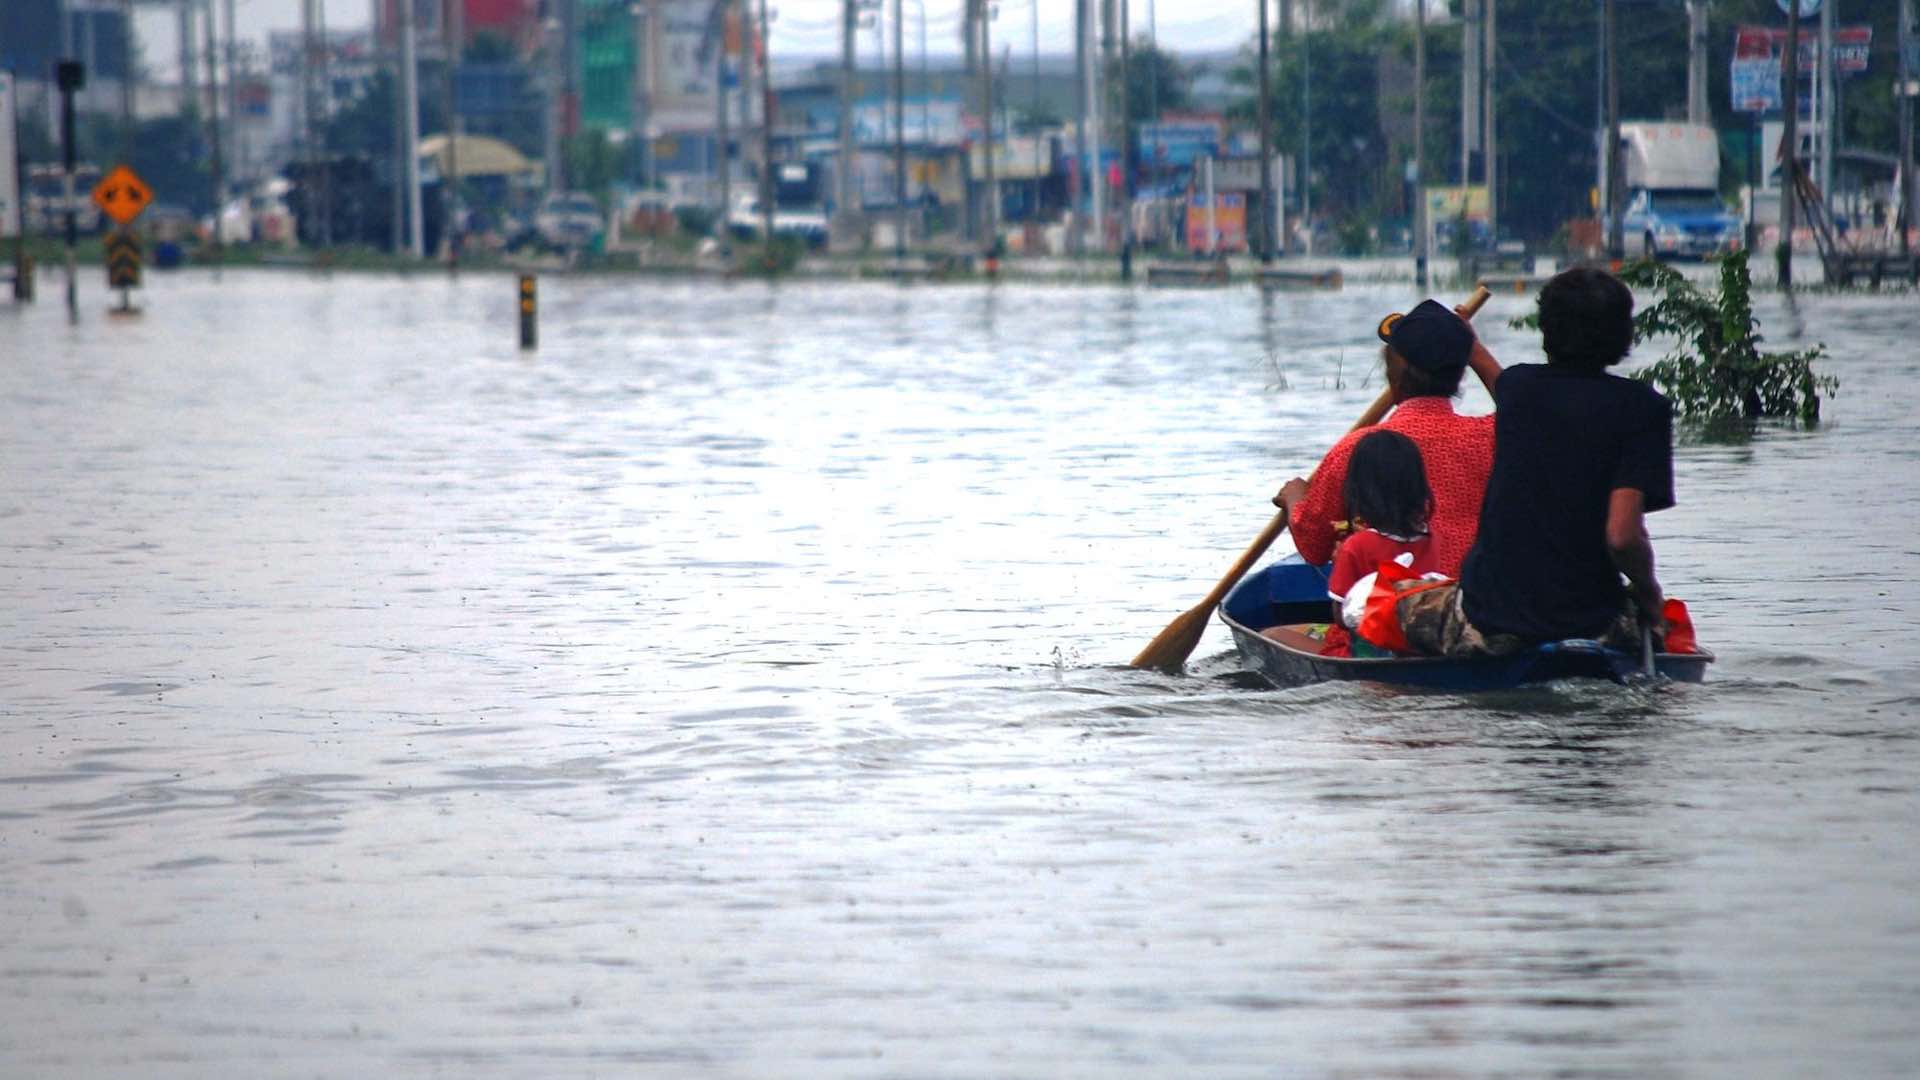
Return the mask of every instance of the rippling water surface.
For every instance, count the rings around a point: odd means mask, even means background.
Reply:
[[[1278,481],[1306,470],[1377,390],[1371,327],[1407,290],[1385,285],[1329,294],[803,284],[777,287],[550,278],[538,354],[514,349],[512,281],[234,275],[155,277],[142,319],[66,321],[56,297],[0,319],[0,1074],[39,1075],[1307,1076],[1902,1075],[1915,1067],[1920,996],[1920,691],[1913,295],[1761,301],[1776,344],[1800,321],[1844,383],[1823,430],[1678,451],[1679,508],[1652,518],[1663,576],[1722,658],[1705,686],[1560,686],[1486,697],[1413,696],[1366,685],[1273,690],[1241,674],[1217,625],[1178,679],[1119,666],[1206,589],[1266,520]],[[1503,360],[1533,356],[1504,296],[1480,320]]]

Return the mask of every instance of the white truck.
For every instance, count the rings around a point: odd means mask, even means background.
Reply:
[[[1673,122],[1637,121],[1619,125],[1623,189],[1622,235],[1626,253],[1663,257],[1703,257],[1739,249],[1742,241],[1741,221],[1720,197],[1718,185],[1720,159],[1717,135],[1711,126]],[[1610,207],[1604,150],[1606,135],[1600,134],[1599,192],[1604,224]]]

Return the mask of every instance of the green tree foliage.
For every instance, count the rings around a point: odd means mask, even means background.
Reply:
[[[78,160],[97,164],[103,171],[125,160],[153,192],[157,203],[183,206],[195,213],[207,213],[212,207],[210,138],[200,117],[191,111],[179,116],[166,116],[135,122],[130,139],[117,116],[97,116],[76,130]],[[50,146],[44,161],[60,161],[58,146]]]
[[[1356,9],[1330,29],[1276,38],[1272,45],[1272,135],[1277,151],[1300,159],[1306,134],[1305,107],[1310,97],[1312,112],[1312,202],[1317,209],[1339,216],[1359,209],[1377,213],[1398,196],[1399,173],[1381,129],[1377,71],[1381,55],[1398,52],[1403,35],[1409,51],[1412,38]],[[1242,95],[1228,107],[1229,119],[1251,126],[1257,121],[1257,60],[1250,48],[1227,76]]]
[[[589,128],[565,140],[563,151],[569,188],[590,193],[604,201],[611,185],[624,174],[625,159],[620,149],[614,146],[604,129]]]
[[[381,71],[370,79],[365,90],[359,97],[337,109],[325,126],[325,145],[329,155],[366,157],[372,160],[387,160],[394,152],[395,110],[398,93],[395,77],[387,71]],[[423,135],[445,130],[445,115],[440,93],[421,93],[419,105],[420,130]],[[426,86],[424,65],[421,86]]]
[[[1156,106],[1161,112],[1188,109],[1191,105],[1192,72],[1174,54],[1158,48],[1146,37],[1140,36],[1132,41],[1125,76],[1127,113],[1129,126],[1153,120]],[[1108,86],[1119,85],[1118,60],[1106,73]]]

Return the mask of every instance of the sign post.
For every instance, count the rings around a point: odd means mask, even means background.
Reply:
[[[56,63],[56,82],[61,97],[60,118],[62,150],[65,220],[66,294],[70,322],[78,323],[76,245],[77,241],[76,200],[74,187],[75,143],[74,96],[85,84],[84,66],[77,61],[64,59]]]
[[[93,202],[119,226],[105,238],[108,287],[121,290],[121,301],[116,313],[129,314],[136,312],[131,304],[129,291],[141,284],[141,243],[129,225],[152,202],[152,192],[127,165],[119,165],[104,177],[92,191]]]
[[[14,237],[12,290],[15,300],[27,300],[31,298],[30,276],[26,265],[24,229],[21,208],[21,180],[17,147],[17,106],[13,76],[9,72],[0,71],[0,236]]]

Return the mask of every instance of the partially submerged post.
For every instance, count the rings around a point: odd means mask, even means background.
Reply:
[[[1779,286],[1784,290],[1792,288],[1792,248],[1796,214],[1798,164],[1797,157],[1799,6],[1798,2],[1788,2],[1788,34],[1783,65],[1783,84],[1784,131],[1779,153],[1781,164],[1781,181],[1779,241],[1776,248],[1777,278]]]
[[[78,61],[62,59],[56,63],[56,81],[61,98],[60,115],[63,173],[63,191],[65,203],[64,238],[66,269],[66,292],[70,322],[78,322],[76,245],[77,241],[77,213],[74,171],[75,165],[74,94],[85,85],[84,68]]]
[[[535,276],[528,274],[524,274],[519,276],[519,342],[521,350],[531,350],[537,347],[537,288]]]

